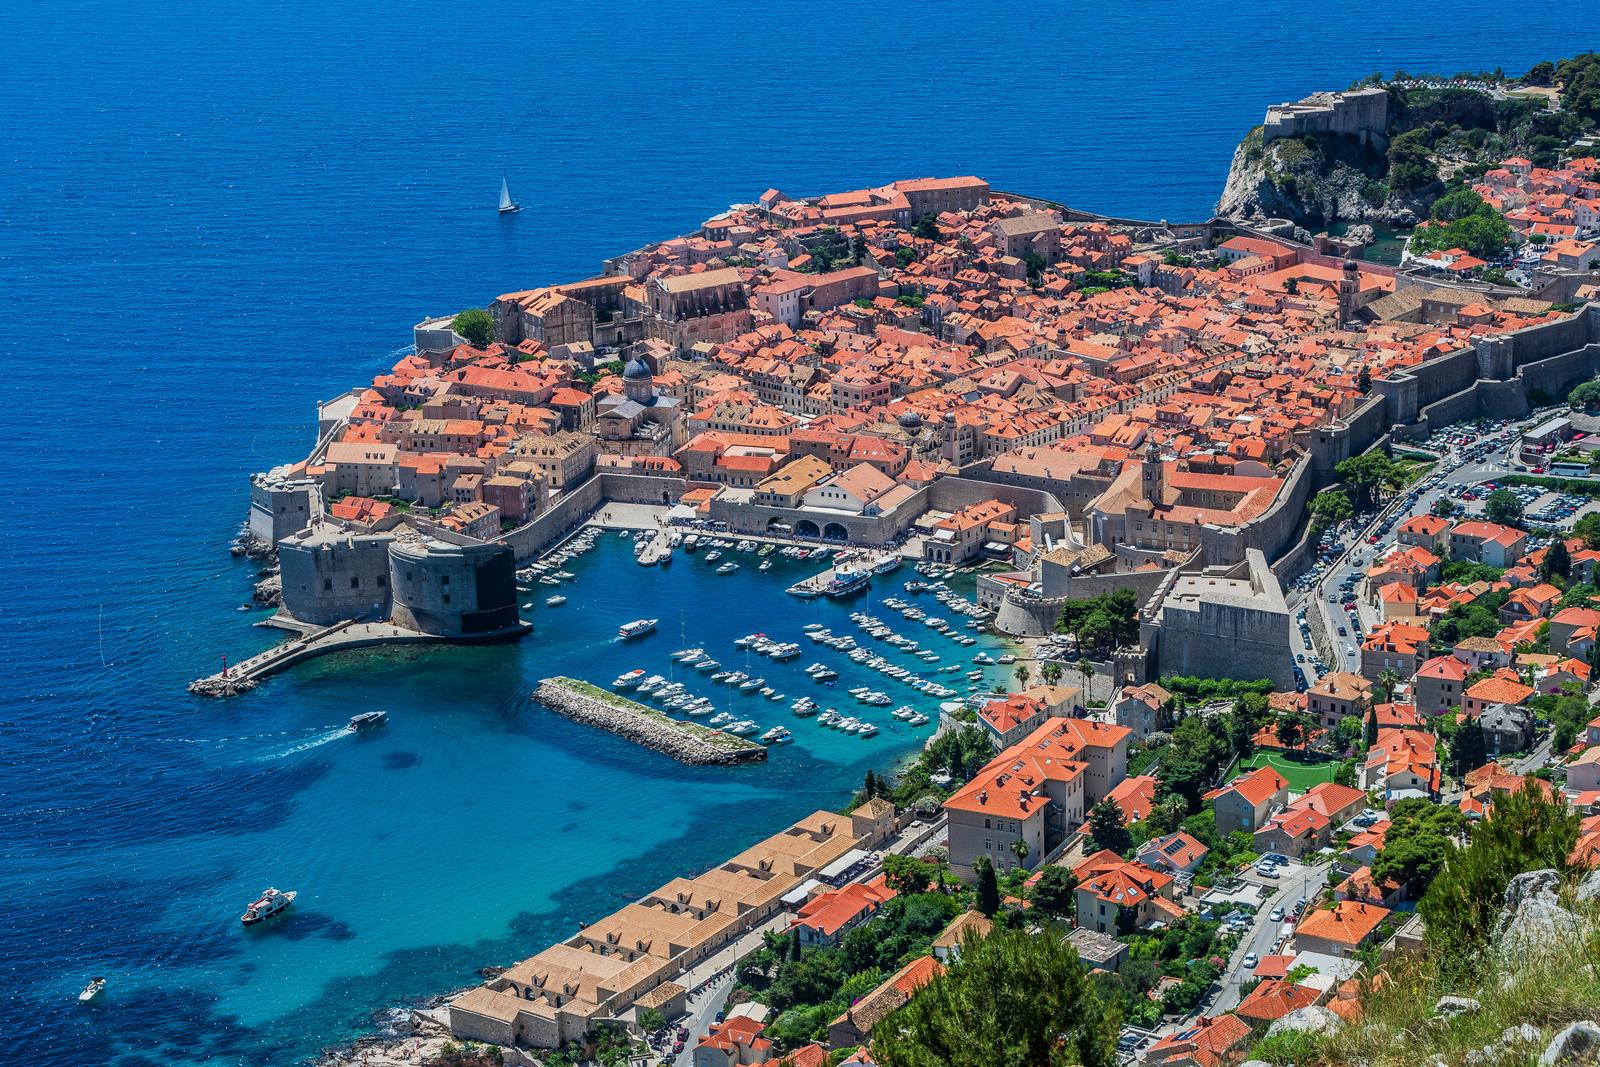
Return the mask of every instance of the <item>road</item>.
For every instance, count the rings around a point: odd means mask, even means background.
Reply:
[[[1394,543],[1393,530],[1412,516],[1428,513],[1441,496],[1513,473],[1520,431],[1547,418],[1554,409],[1545,409],[1528,419],[1511,424],[1490,439],[1504,438],[1477,458],[1468,460],[1457,446],[1445,445],[1439,461],[1422,482],[1442,476],[1441,482],[1403,493],[1360,527],[1342,531],[1338,543],[1342,553],[1319,577],[1310,589],[1294,595],[1306,598],[1297,605],[1300,610],[1320,612],[1333,653],[1321,671],[1317,666],[1318,656],[1296,626],[1290,629],[1292,650],[1305,673],[1311,686],[1324,674],[1335,671],[1359,673],[1361,637],[1381,620],[1378,609],[1357,595],[1355,619],[1341,606],[1347,580],[1354,578],[1354,589],[1358,594],[1361,577],[1383,551]],[[1479,442],[1464,447],[1468,454],[1484,446]],[[1367,543],[1374,533],[1381,538],[1378,546]]]
[[[1289,914],[1299,899],[1313,900],[1327,884],[1332,865],[1330,861],[1313,866],[1294,865],[1290,872],[1276,881],[1261,879],[1253,874],[1247,875],[1247,880],[1274,887],[1275,891],[1261,907],[1252,926],[1231,955],[1227,967],[1219,980],[1221,988],[1210,1004],[1202,1009],[1209,1014],[1219,1014],[1235,1007],[1240,1002],[1239,987],[1253,976],[1242,962],[1248,953],[1255,953],[1258,959],[1271,954],[1274,945],[1289,928],[1270,919],[1271,911],[1280,906]]]

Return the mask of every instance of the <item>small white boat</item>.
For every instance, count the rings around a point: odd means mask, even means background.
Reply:
[[[552,607],[563,605],[567,602],[567,597],[560,595],[554,595],[546,599],[546,605]]]
[[[499,214],[514,213],[520,211],[520,204],[511,199],[507,180],[503,175],[502,188],[498,209]]]
[[[297,891],[280,891],[275,888],[268,888],[261,896],[250,904],[240,918],[242,924],[248,926],[257,924],[278,914],[287,909],[297,897]]]
[[[616,678],[612,684],[614,688],[627,689],[636,687],[642,682],[646,675],[642,669],[634,669]]]
[[[79,1003],[86,1003],[92,1001],[102,993],[107,983],[104,977],[97,976],[79,993],[78,998]]]
[[[739,564],[731,561],[718,566],[716,573],[720,575],[726,575],[731,574],[739,569]]]

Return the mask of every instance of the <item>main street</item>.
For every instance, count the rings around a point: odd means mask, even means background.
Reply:
[[[1275,889],[1255,914],[1253,925],[1234,950],[1218,982],[1221,987],[1204,1011],[1209,1014],[1219,1014],[1236,1007],[1240,1000],[1240,986],[1252,977],[1252,970],[1244,964],[1245,957],[1253,953],[1258,960],[1272,953],[1275,945],[1292,928],[1270,918],[1274,909],[1282,908],[1287,917],[1299,900],[1314,901],[1327,884],[1332,865],[1330,861],[1311,866],[1294,863],[1288,874],[1281,874],[1277,882],[1261,878],[1252,871],[1244,879]]]
[[[1320,614],[1328,639],[1325,657],[1314,650],[1296,627],[1291,628],[1291,647],[1311,686],[1324,674],[1336,671],[1359,673],[1361,637],[1380,620],[1379,612],[1361,596],[1360,582],[1366,571],[1394,542],[1394,531],[1410,517],[1428,513],[1437,501],[1471,486],[1512,474],[1516,465],[1515,453],[1521,430],[1549,416],[1551,408],[1486,435],[1478,435],[1465,446],[1444,445],[1438,463],[1420,481],[1403,492],[1360,527],[1343,533],[1338,541],[1342,553],[1317,578],[1298,608]],[[1356,615],[1353,620],[1342,604],[1347,592],[1356,594]],[[1446,434],[1471,433],[1467,428],[1451,427]],[[1374,534],[1380,539],[1377,544],[1369,543]]]

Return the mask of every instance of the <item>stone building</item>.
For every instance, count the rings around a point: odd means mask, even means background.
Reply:
[[[1150,677],[1170,675],[1247,679],[1266,678],[1282,689],[1294,688],[1293,665],[1290,653],[1290,613],[1280,586],[1259,549],[1247,549],[1242,576],[1239,567],[1193,573],[1171,572],[1141,613],[1140,638]]]
[[[1384,145],[1387,126],[1388,92],[1383,87],[1371,86],[1342,92],[1318,92],[1299,101],[1272,105],[1268,108],[1263,126],[1264,141],[1280,138],[1296,138],[1312,135],[1352,135],[1369,144]]]
[[[698,342],[727,342],[754,325],[743,280],[737,268],[722,268],[698,273],[652,278],[646,283],[651,319],[650,335],[666,341],[680,351],[686,351]]]

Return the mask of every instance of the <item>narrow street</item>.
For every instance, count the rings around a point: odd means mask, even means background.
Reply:
[[[1297,901],[1302,898],[1312,902],[1326,886],[1332,866],[1331,861],[1312,866],[1296,864],[1277,880],[1276,890],[1262,905],[1251,928],[1231,955],[1224,973],[1218,980],[1220,988],[1208,1005],[1203,1005],[1202,1010],[1208,1014],[1216,1014],[1232,1009],[1240,1002],[1239,987],[1252,977],[1251,969],[1244,967],[1244,957],[1253,952],[1258,959],[1272,953],[1272,947],[1290,928],[1269,918],[1273,910],[1280,907],[1287,913],[1291,913]],[[1271,886],[1275,883],[1251,874],[1247,880]]]

